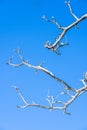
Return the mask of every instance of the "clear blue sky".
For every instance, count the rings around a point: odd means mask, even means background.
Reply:
[[[82,85],[79,79],[83,78],[83,73],[87,71],[87,36],[86,38],[87,32],[87,20],[79,24],[80,29],[72,29],[66,36],[65,40],[68,40],[69,44],[70,45],[61,50],[62,55],[59,56],[44,48],[44,44],[47,40],[51,40],[60,33],[56,26],[50,23],[47,23],[41,18],[44,14],[50,18],[51,16],[55,16],[61,25],[66,26],[73,22],[75,19],[71,15],[68,8],[64,3],[64,0],[32,0],[0,0],[0,130],[87,130],[87,102],[86,104],[87,93],[78,98],[67,110],[73,114],[70,116],[65,115],[62,111],[54,111],[50,112],[47,110],[37,108],[17,109],[16,106],[18,105],[22,105],[23,103],[20,98],[17,94],[12,86],[15,85],[21,88],[22,91],[26,98],[30,101],[34,100],[35,102],[44,104],[47,93],[48,89],[50,90],[50,93],[55,95],[61,90],[61,86],[55,81],[45,74],[41,72],[35,73],[35,71],[31,69],[26,67],[14,68],[10,66],[6,65],[6,63],[13,54],[15,49],[21,48],[23,53],[24,58],[29,60],[32,64],[37,65],[44,61],[44,66],[46,67],[59,77],[64,79],[67,82],[73,87],[80,88]],[[82,16],[83,14],[87,13],[87,0],[71,0],[71,4],[78,17]]]

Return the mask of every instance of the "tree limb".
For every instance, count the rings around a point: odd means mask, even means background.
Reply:
[[[7,64],[14,67],[19,67],[23,65],[28,66],[26,67],[32,68],[36,70],[39,70],[45,73],[51,77],[55,80],[59,82],[65,86],[67,90],[68,89],[71,90],[75,92],[76,90],[69,85],[63,80],[57,77],[50,71],[43,67],[42,64],[41,64],[37,66],[35,66],[31,64],[27,61],[25,61],[21,54],[22,53],[18,51],[20,50],[16,51],[21,61],[22,62],[18,64],[12,63],[12,59],[13,60],[11,57],[8,63]]]
[[[79,89],[72,88],[71,86],[70,86],[64,81],[55,76],[52,72],[46,69],[41,65],[43,64],[41,64],[37,66],[35,66],[31,64],[27,61],[25,61],[21,53],[21,51],[17,50],[16,52],[21,60],[21,63],[17,64],[13,63],[13,57],[11,58],[10,59],[8,63],[7,64],[12,66],[15,67],[19,67],[23,65],[28,66],[26,67],[32,68],[36,70],[39,70],[45,73],[51,77],[55,80],[59,82],[65,86],[64,91],[60,93],[62,94],[60,95],[68,95],[70,99],[69,100],[65,102],[66,101],[58,100],[58,99],[56,100],[54,96],[49,96],[51,95],[47,96],[47,98],[46,99],[49,104],[48,106],[46,105],[41,105],[34,102],[30,103],[27,102],[27,101],[22,94],[20,90],[20,89],[15,86],[14,88],[15,88],[18,94],[24,103],[26,105],[22,106],[16,106],[19,108],[24,108],[32,106],[32,107],[35,106],[33,107],[37,107],[53,110],[62,110],[67,114],[71,114],[66,111],[66,110],[69,105],[77,99],[78,96],[79,98],[79,96],[87,91],[87,71],[84,75],[84,79],[81,80],[81,82],[82,82],[84,86]],[[61,106],[57,104],[61,104],[63,106]],[[70,93],[73,92],[73,95]]]
[[[84,86],[76,91],[74,95],[73,96],[69,96],[71,97],[70,100],[67,101],[67,102],[56,100],[55,100],[54,96],[50,96],[46,98],[46,99],[49,104],[50,105],[43,105],[35,103],[36,102],[28,103],[27,101],[22,94],[19,88],[15,87],[16,90],[18,94],[22,100],[24,104],[23,106],[16,106],[19,108],[33,107],[37,107],[46,109],[55,110],[62,110],[65,112],[63,113],[70,114],[72,113],[68,113],[67,110],[68,106],[78,98],[76,97],[80,97],[79,96],[87,91],[87,85],[85,86]],[[63,106],[58,105],[58,104],[62,104]]]
[[[52,110],[62,110],[67,114],[71,114],[67,112],[67,110],[68,106],[76,100],[79,96],[87,91],[87,71],[84,75],[84,77],[85,78],[81,79],[81,81],[83,85],[82,87],[78,89],[74,88],[69,85],[63,80],[54,75],[52,72],[45,68],[44,68],[42,64],[36,66],[29,63],[28,61],[24,60],[24,59],[21,53],[20,49],[19,49],[15,52],[17,53],[19,58],[21,61],[21,62],[17,64],[13,63],[13,57],[10,58],[8,63],[7,64],[14,67],[19,67],[24,65],[30,68],[37,70],[39,70],[50,76],[52,78],[58,82],[64,85],[64,90],[65,91],[61,92],[60,96],[62,97],[62,95],[66,96],[66,94],[69,98],[70,99],[66,101],[64,100],[65,101],[60,100],[57,98],[56,98],[52,95],[50,96],[49,94],[46,99],[46,100],[48,103],[48,105],[42,105],[38,104],[33,101],[31,102],[33,103],[30,103],[26,100],[22,94],[20,89],[19,88],[15,86],[14,88],[15,88],[18,94],[22,100],[24,104],[23,106],[16,106],[19,108],[33,107],[38,107],[47,109]],[[72,15],[76,20],[76,21],[66,27],[62,27],[53,16],[51,20],[50,20],[45,16],[42,17],[48,22],[51,22],[55,24],[56,26],[57,24],[58,30],[59,28],[62,32],[53,44],[48,41],[47,42],[45,46],[46,48],[50,49],[55,52],[55,53],[60,54],[60,48],[66,46],[64,45],[69,45],[66,43],[61,42],[64,36],[66,35],[67,31],[68,31],[79,24],[79,23],[87,18],[87,14],[86,14],[79,18],[73,13],[72,8],[69,1],[67,3],[65,0],[65,2],[68,6],[70,10],[70,12]]]
[[[62,30],[62,33],[59,35],[59,37],[56,39],[56,41],[52,44],[53,43],[49,44],[49,43],[47,43],[45,45],[46,48],[51,49],[53,52],[57,52],[58,49],[59,49],[59,46],[61,44],[61,41],[62,41],[63,37],[66,35],[67,31],[68,31],[74,27],[76,27],[78,23],[79,24],[81,21],[85,20],[87,18],[87,14],[86,14],[79,18],[73,13],[73,11],[72,11],[72,7],[71,8],[70,1],[68,2],[65,1],[65,2],[68,6],[70,10],[70,12],[76,20],[77,20],[66,27],[61,26],[55,19],[52,21],[52,20],[47,20],[47,21],[50,21],[54,23],[58,26],[58,28]],[[46,17],[46,16],[45,16]],[[46,19],[47,19],[47,18]]]

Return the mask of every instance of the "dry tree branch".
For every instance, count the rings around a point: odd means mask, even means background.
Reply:
[[[78,20],[79,20],[77,16],[73,13],[72,8],[70,4],[70,1],[65,1],[65,2],[68,6],[70,10],[70,12],[75,19]]]
[[[44,18],[46,21],[55,23],[58,27],[58,28],[62,30],[62,33],[61,33],[53,44],[51,43],[50,45],[49,42],[46,42],[45,47],[52,50],[53,52],[57,52],[58,49],[59,51],[59,45],[61,45],[61,42],[64,36],[66,35],[67,31],[68,31],[74,27],[76,27],[79,23],[87,18],[87,14],[86,14],[79,18],[73,13],[72,8],[70,4],[70,0],[69,2],[65,1],[65,2],[68,6],[70,10],[70,12],[76,20],[76,21],[72,23],[66,27],[61,26],[54,18],[54,20],[50,20],[45,16]],[[58,54],[59,54],[59,53],[58,52]]]
[[[9,65],[15,67],[19,67],[23,65],[28,66],[26,67],[32,68],[36,70],[39,70],[45,73],[51,77],[58,82],[59,82],[65,86],[67,90],[68,89],[69,89],[75,92],[76,90],[69,85],[63,80],[57,77],[50,71],[43,67],[43,65],[41,64],[37,66],[31,64],[27,61],[25,61],[21,53],[22,52],[18,50],[20,49],[16,50],[16,52],[18,55],[21,61],[21,63],[16,64],[12,62],[13,60],[12,56],[7,63]]]
[[[37,66],[35,66],[31,64],[27,61],[25,61],[22,55],[20,50],[18,49],[16,52],[18,55],[21,61],[21,63],[17,64],[13,63],[13,57],[11,58],[7,64],[12,66],[15,67],[19,67],[23,65],[28,66],[26,67],[32,68],[36,70],[39,70],[45,73],[51,77],[55,80],[59,82],[65,86],[64,91],[65,92],[61,92],[61,95],[68,95],[70,99],[67,102],[60,100],[57,99],[57,101],[54,96],[52,96],[48,95],[46,99],[49,104],[48,106],[46,105],[41,105],[34,102],[30,103],[27,102],[27,101],[22,94],[19,88],[15,87],[14,87],[16,90],[18,94],[24,103],[26,105],[22,106],[16,106],[19,108],[25,108],[31,106],[43,108],[53,110],[62,110],[67,114],[71,114],[66,111],[66,110],[69,105],[76,100],[78,96],[79,96],[85,92],[87,91],[87,71],[84,76],[84,77],[85,78],[80,81],[82,82],[84,86],[82,88],[78,89],[73,88],[70,86],[64,81],[55,76],[52,72],[46,69],[41,65],[43,64],[41,64]],[[64,105],[62,106],[58,105],[60,104]],[[73,95],[70,93],[73,92]]]
[[[18,94],[22,100],[24,104],[23,106],[16,106],[19,108],[33,107],[37,107],[46,109],[55,110],[62,110],[65,112],[63,113],[70,114],[72,113],[68,113],[67,110],[68,106],[78,98],[76,97],[80,97],[79,96],[87,91],[87,85],[85,86],[84,86],[81,88],[77,90],[76,91],[74,95],[72,97],[69,93],[70,97],[70,98],[71,99],[66,102],[58,100],[57,99],[56,101],[54,96],[48,96],[46,99],[49,104],[50,105],[43,105],[35,103],[36,102],[28,103],[27,101],[22,94],[19,88],[15,87],[16,90]],[[58,104],[62,104],[63,106],[58,105]],[[73,91],[71,90],[70,90],[68,91]],[[64,92],[63,94],[65,94]]]
[[[19,49],[15,52],[17,53],[19,58],[21,61],[21,62],[17,64],[13,63],[13,58],[15,57],[12,57],[10,58],[8,63],[7,64],[14,67],[19,67],[24,65],[30,68],[37,70],[39,70],[50,76],[52,78],[61,84],[64,85],[64,90],[65,91],[61,92],[60,96],[62,97],[62,95],[66,96],[66,95],[70,98],[66,101],[62,101],[62,98],[60,101],[57,97],[56,99],[53,95],[50,96],[49,94],[46,99],[46,100],[48,103],[48,105],[41,105],[36,103],[32,101],[31,103],[28,102],[22,94],[20,89],[19,88],[15,86],[14,88],[15,88],[18,94],[22,100],[24,104],[23,106],[16,106],[19,108],[33,107],[38,107],[47,109],[52,110],[62,110],[67,114],[71,114],[67,112],[67,110],[68,106],[74,102],[79,96],[87,91],[87,71],[84,75],[84,77],[85,78],[81,79],[81,81],[83,85],[81,88],[77,89],[72,87],[63,80],[54,75],[52,72],[45,68],[44,68],[42,64],[36,66],[31,64],[23,58],[22,54],[21,53],[20,49]],[[66,35],[67,31],[68,31],[74,27],[79,23],[87,18],[87,14],[86,14],[79,18],[73,13],[72,8],[70,4],[70,2],[66,2],[65,0],[65,2],[68,6],[70,10],[70,12],[72,15],[76,20],[76,21],[66,27],[62,27],[57,21],[54,17],[53,15],[51,20],[50,20],[45,16],[42,17],[48,22],[51,22],[55,24],[56,26],[57,24],[58,30],[59,28],[62,32],[53,44],[48,41],[45,46],[46,48],[50,49],[55,52],[55,53],[60,54],[60,48],[66,45],[69,45],[66,43],[61,42],[64,36]]]
[[[48,19],[44,14],[42,17],[45,21],[54,23],[56,26],[57,24],[57,26],[60,30],[64,30],[64,29],[55,18],[54,16],[50,17],[53,19]]]

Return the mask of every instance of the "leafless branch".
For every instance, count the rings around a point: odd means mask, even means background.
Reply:
[[[67,90],[68,89],[69,89],[73,91],[77,91],[69,85],[63,80],[57,77],[50,71],[43,67],[42,64],[41,64],[37,66],[35,66],[31,64],[27,61],[23,60],[25,59],[23,58],[22,57],[21,51],[20,53],[17,52],[18,55],[21,60],[21,63],[16,64],[11,61],[14,59],[11,58],[7,64],[12,66],[15,67],[19,67],[23,65],[28,66],[26,67],[32,68],[36,70],[39,70],[45,73],[51,77],[55,80],[59,82],[65,86]]]
[[[84,75],[83,79],[81,79],[81,81],[83,85],[81,88],[77,89],[72,87],[63,80],[59,78],[54,74],[50,71],[44,67],[42,63],[41,64],[36,66],[31,64],[29,63],[31,62],[26,61],[23,57],[21,53],[20,49],[16,50],[15,52],[18,56],[20,60],[20,63],[14,63],[13,60],[14,56],[10,58],[7,64],[14,67],[19,67],[24,65],[30,68],[37,70],[39,70],[50,76],[52,78],[64,86],[64,91],[63,91],[60,93],[61,99],[56,96],[56,97],[52,95],[49,95],[49,92],[48,94],[46,98],[45,98],[48,103],[48,105],[42,105],[38,104],[33,101],[31,103],[27,101],[21,92],[21,91],[18,87],[14,86],[15,89],[19,96],[22,100],[24,104],[23,106],[17,106],[18,108],[35,107],[43,108],[51,110],[62,110],[67,114],[71,114],[67,112],[67,110],[68,106],[74,102],[79,96],[87,91],[87,71]],[[60,52],[61,47],[63,47],[69,44],[65,42],[62,42],[63,39],[67,32],[68,31],[79,24],[79,23],[87,18],[87,14],[86,14],[79,18],[73,13],[72,8],[69,1],[67,3],[65,0],[65,2],[68,6],[70,10],[71,15],[77,20],[66,27],[61,26],[57,21],[53,15],[51,19],[52,20],[48,19],[44,14],[43,19],[44,19],[48,22],[51,22],[55,24],[56,26],[57,24],[58,30],[59,28],[62,32],[53,44],[49,41],[47,41],[45,47],[52,50],[54,52],[58,54],[58,55],[62,54]],[[65,99],[62,100],[63,95],[69,97],[67,101],[63,100]]]
[[[23,96],[20,90],[21,89],[15,86],[13,86],[16,90],[18,94],[21,98],[23,102],[27,105],[28,103],[24,97]]]
[[[59,23],[53,15],[51,19],[48,19],[44,14],[42,17],[45,21],[53,23],[56,25],[57,25],[57,26],[60,30],[64,30],[64,29]]]
[[[68,95],[70,99],[67,101],[66,102],[61,100],[56,99],[53,95],[51,96],[50,97],[49,92],[47,97],[46,99],[49,104],[48,106],[46,105],[41,105],[36,103],[32,101],[32,103],[28,103],[27,101],[22,94],[20,90],[20,89],[15,86],[14,88],[15,88],[18,94],[24,103],[24,106],[16,106],[19,108],[25,108],[31,106],[43,108],[53,110],[62,110],[67,114],[71,114],[66,112],[68,111],[66,111],[66,110],[69,105],[76,100],[78,96],[79,96],[85,92],[87,91],[87,71],[84,75],[84,79],[81,80],[82,84],[83,82],[83,87],[79,89],[72,88],[71,86],[70,86],[64,81],[55,76],[52,72],[43,67],[43,65],[41,64],[37,66],[35,66],[24,60],[23,55],[22,57],[21,51],[16,51],[16,52],[21,60],[21,63],[17,64],[13,63],[13,57],[9,60],[8,64],[14,67],[19,67],[23,65],[25,65],[30,68],[32,68],[36,70],[39,70],[45,73],[51,77],[65,86],[65,88],[63,92],[61,92],[61,95]],[[58,104],[62,104],[63,106],[58,105]],[[70,93],[73,92],[73,95]]]
[[[59,48],[60,45],[64,37],[68,31],[74,27],[78,27],[77,26],[79,23],[87,18],[87,14],[86,14],[79,18],[73,13],[72,8],[70,4],[70,0],[69,2],[65,1],[65,2],[68,6],[70,10],[70,12],[76,20],[76,21],[72,23],[66,27],[61,26],[57,21],[57,19],[56,21],[54,17],[53,16],[53,20],[45,20],[47,21],[51,22],[50,21],[54,23],[58,26],[58,28],[62,30],[62,32],[61,33],[53,44],[52,43],[50,44],[46,42],[45,47],[52,50],[52,51],[56,53]],[[46,19],[47,19],[47,18],[46,17]],[[59,53],[58,52],[58,54],[59,54]]]
[[[73,13],[72,8],[70,4],[70,1],[65,1],[65,2],[68,6],[70,10],[70,12],[75,19],[78,20],[79,20],[77,16]]]
[[[79,96],[87,91],[87,85],[85,86],[84,86],[81,88],[77,90],[76,91],[74,95],[72,97],[69,92],[68,95],[69,97],[70,95],[70,100],[69,100],[66,102],[58,100],[57,99],[56,101],[54,96],[47,96],[47,98],[46,99],[49,104],[50,105],[43,105],[35,103],[36,102],[28,103],[27,101],[22,94],[19,88],[15,87],[16,90],[18,94],[22,100],[24,104],[23,106],[16,106],[19,108],[33,107],[37,107],[53,110],[62,110],[67,114],[71,114],[67,112],[67,109],[69,105],[77,99],[78,96],[79,98]],[[63,106],[58,105],[58,104],[62,104]],[[67,93],[62,93],[65,94]],[[72,91],[71,89],[70,91]]]

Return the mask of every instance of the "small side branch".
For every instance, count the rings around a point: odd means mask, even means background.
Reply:
[[[24,103],[27,105],[29,104],[24,97],[21,92],[20,88],[19,88],[15,86],[13,86],[16,90],[18,94]]]
[[[70,4],[70,1],[65,1],[65,2],[68,6],[70,10],[70,12],[75,19],[78,20],[79,20],[77,16],[73,13],[72,8]]]
[[[53,23],[61,30],[64,30],[64,27],[61,26],[59,22],[58,22],[54,16],[53,15],[51,19],[48,19],[44,14],[42,17],[45,21]]]

